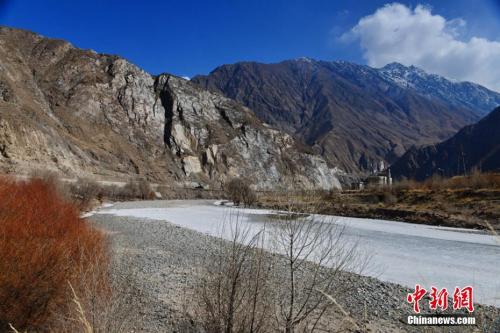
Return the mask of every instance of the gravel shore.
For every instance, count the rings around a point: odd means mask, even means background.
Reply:
[[[196,318],[187,314],[195,296],[193,293],[201,275],[201,268],[208,264],[207,249],[221,243],[220,239],[194,231],[179,227],[164,221],[105,215],[94,215],[90,219],[98,227],[104,230],[110,235],[114,257],[115,269],[122,274],[129,274],[134,277],[134,283],[139,292],[133,301],[137,319],[134,324],[137,332],[198,332]],[[417,332],[424,331],[423,327],[414,327],[406,325],[406,317],[411,314],[411,306],[405,302],[408,289],[399,285],[382,282],[376,279],[348,273],[342,275],[342,286],[348,290],[338,302],[358,322],[370,332]],[[498,321],[500,310],[492,307],[482,307],[475,313],[482,326],[478,332],[495,332],[492,324],[494,317]],[[118,203],[114,208],[166,207],[165,201]],[[342,328],[347,331],[356,331],[345,322],[339,309],[338,316],[332,316],[332,332]],[[456,332],[473,331],[473,327],[463,327],[449,328],[437,327],[436,332]],[[429,327],[425,327],[425,332],[434,331]]]

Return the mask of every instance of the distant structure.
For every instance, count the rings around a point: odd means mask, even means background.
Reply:
[[[390,168],[386,168],[384,161],[380,161],[379,163],[372,164],[372,174],[367,177],[359,182],[358,189],[362,190],[367,187],[373,186],[378,187],[388,187],[392,186],[393,181],[391,173]]]

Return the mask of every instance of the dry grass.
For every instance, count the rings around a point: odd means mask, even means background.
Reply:
[[[406,180],[395,183],[392,187],[379,187],[353,191],[324,191],[287,193],[288,200],[293,200],[295,205],[305,212],[357,217],[384,219],[445,226],[493,230],[500,231],[500,225],[500,174],[475,172],[470,175],[450,178],[434,177],[424,182],[417,182],[410,180]],[[278,192],[259,193],[258,204],[263,207],[279,209],[284,209],[282,198],[283,194]],[[321,205],[311,205],[310,197],[320,198]],[[315,210],[309,208],[314,206]]]
[[[79,217],[79,211],[70,203],[64,200],[57,191],[57,186],[49,181],[38,178],[28,182],[18,183],[4,179],[0,179],[0,273],[0,331],[7,330],[10,324],[22,331],[48,331],[53,323],[54,313],[66,313],[71,296],[69,292],[68,281],[79,291],[87,284],[81,274],[91,270],[99,273],[94,278],[95,287],[104,295],[109,291],[107,278],[108,254],[107,243],[102,233],[94,229]]]
[[[395,183],[393,187],[396,190],[443,190],[447,189],[451,190],[456,189],[500,189],[500,174],[496,173],[482,173],[478,171],[475,171],[467,176],[457,176],[450,178],[446,178],[436,175],[422,182],[417,182],[413,180],[402,180]]]
[[[93,327],[87,318],[87,316],[81,302],[74,289],[70,284],[70,288],[73,295],[73,302],[75,306],[77,315],[77,322],[81,327],[83,332],[88,333],[93,333],[94,331]]]

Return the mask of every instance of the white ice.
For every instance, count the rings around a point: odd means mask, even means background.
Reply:
[[[410,287],[420,284],[428,289],[432,286],[440,288],[446,287],[452,293],[455,286],[464,287],[470,285],[474,287],[474,300],[479,303],[500,306],[500,244],[497,238],[481,232],[466,229],[439,227],[382,220],[327,216],[319,216],[335,223],[345,226],[345,236],[359,242],[361,251],[371,253],[370,270],[362,273],[385,281],[397,283]],[[222,231],[222,221],[229,221],[228,215],[238,216],[239,222],[247,226],[255,233],[260,231],[267,215],[276,213],[265,209],[252,209],[230,208],[203,201],[168,201],[165,208],[126,208],[100,209],[96,214],[108,214],[168,221],[180,226],[215,236],[230,238],[229,231]]]

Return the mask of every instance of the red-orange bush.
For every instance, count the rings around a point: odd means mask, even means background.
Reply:
[[[79,217],[79,213],[73,205],[61,199],[53,185],[39,179],[24,183],[18,183],[0,178],[0,331],[4,331],[10,322],[19,330],[42,331],[46,330],[52,325],[50,321],[52,316],[68,310],[72,298],[69,292],[69,282],[77,290],[84,287],[88,281],[82,281],[82,276],[91,275],[81,273],[94,269],[96,264],[100,266],[98,277],[105,293],[107,271],[101,267],[107,267],[107,251],[105,238],[102,233],[94,229]]]

